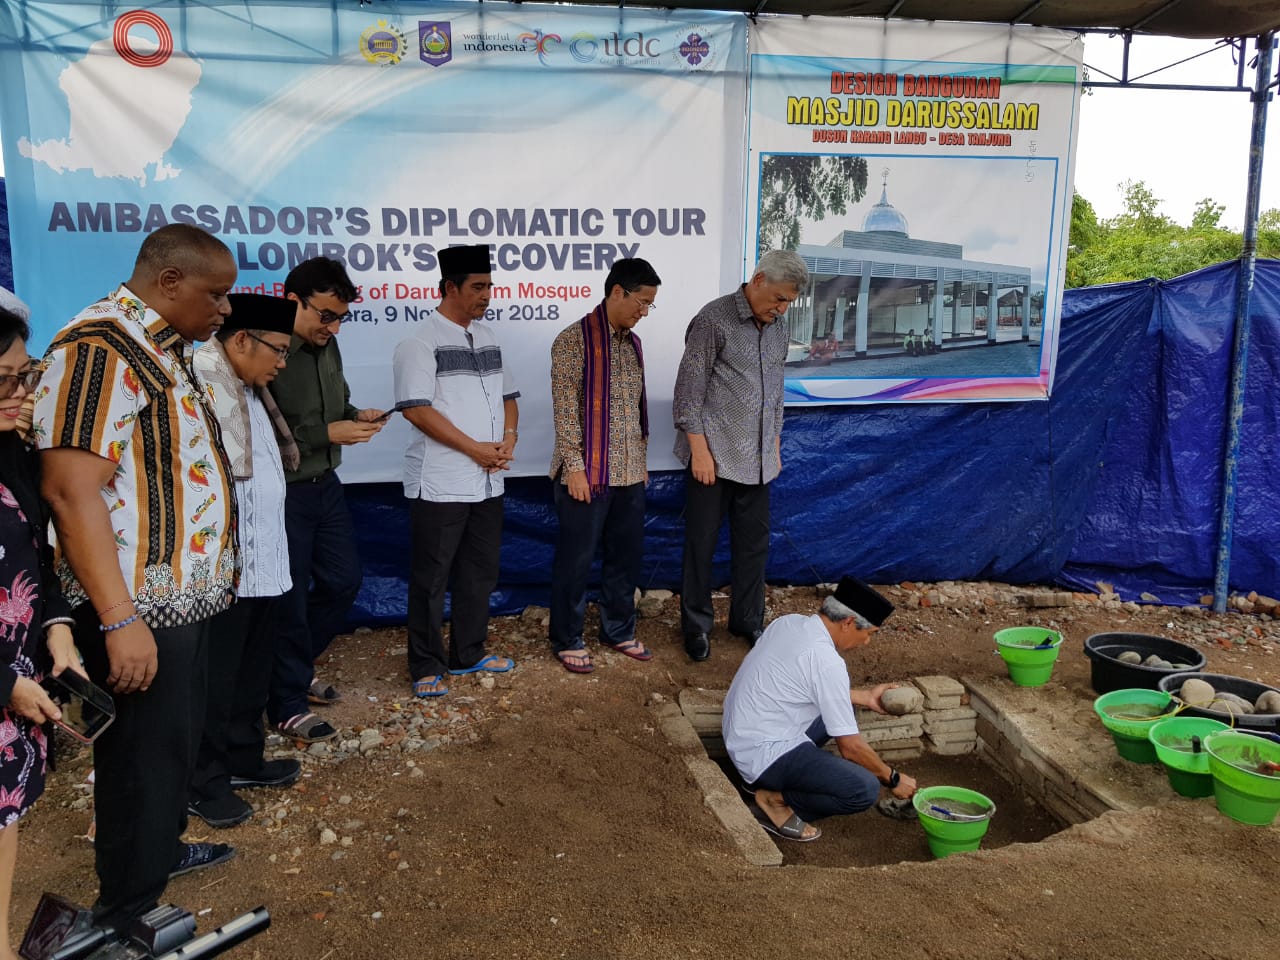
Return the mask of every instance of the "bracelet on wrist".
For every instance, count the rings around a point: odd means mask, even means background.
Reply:
[[[138,614],[136,613],[126,618],[113,624],[100,624],[98,629],[102,632],[111,632],[122,628],[136,622],[140,619]]]
[[[100,619],[104,617],[112,611],[120,607],[127,605],[132,604],[132,598],[127,598],[114,604],[113,604],[98,612],[98,615]]]
[[[50,627],[57,624],[66,624],[70,626],[74,626],[76,622],[74,618],[69,616],[64,616],[60,617],[55,617],[47,620],[42,623],[42,628],[47,630]]]

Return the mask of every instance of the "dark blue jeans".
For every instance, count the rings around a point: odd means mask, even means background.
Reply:
[[[820,716],[805,732],[811,743],[799,745],[775,760],[749,789],[767,789],[781,792],[785,803],[805,822],[812,822],[828,816],[859,813],[874,805],[879,795],[880,783],[871,772],[860,766],[820,748],[830,739]]]
[[[558,480],[553,484],[559,527],[552,574],[549,638],[554,652],[582,648],[587,581],[598,546],[602,547],[602,559],[599,606],[601,642],[614,645],[633,640],[636,620],[634,594],[641,578],[646,495],[644,483],[609,488],[585,503],[572,499],[564,483]]]
[[[276,656],[267,713],[272,723],[279,723],[308,710],[307,692],[314,675],[313,662],[324,652],[342,626],[363,582],[353,525],[340,480],[330,470],[313,481],[299,481],[287,484],[285,523],[289,549],[292,589],[280,599]]]

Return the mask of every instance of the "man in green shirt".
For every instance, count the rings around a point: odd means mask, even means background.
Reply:
[[[361,585],[362,577],[353,524],[336,471],[341,462],[341,447],[366,442],[382,429],[385,411],[352,406],[336,338],[341,324],[358,293],[340,262],[319,256],[297,265],[285,280],[285,296],[298,304],[287,364],[270,387],[300,450],[298,470],[286,472],[286,532],[288,537],[292,588],[281,600],[278,644],[267,714],[280,733],[297,741],[312,742],[333,738],[338,731],[308,710],[308,703],[327,704],[340,699],[336,690],[315,679],[313,665],[340,629]]]

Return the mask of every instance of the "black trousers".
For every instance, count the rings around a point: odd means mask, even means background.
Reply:
[[[312,480],[287,483],[285,511],[292,589],[280,599],[278,637],[268,707],[269,720],[277,724],[308,711],[308,689],[314,677],[314,661],[323,654],[342,627],[362,583],[362,567],[356,544],[354,526],[340,481],[331,470]]]
[[[681,603],[681,622],[683,635],[710,634],[714,625],[712,594],[712,564],[721,526],[727,515],[729,523],[731,601],[727,628],[732,632],[745,636],[763,628],[765,600],[765,572],[768,553],[770,524],[768,484],[743,484],[719,478],[711,485],[701,484],[686,471],[686,506]]]
[[[472,503],[434,502],[418,499],[411,501],[411,567],[407,617],[409,670],[413,680],[473,666],[484,658],[488,630],[489,600],[498,580],[503,516],[503,496]],[[447,656],[443,634],[443,624],[446,589],[450,596],[450,641]]]
[[[244,598],[210,621],[206,707],[201,740],[191,781],[190,796],[192,801],[217,799],[231,793],[230,775],[252,777],[261,771],[266,738],[263,717],[269,693],[275,650],[278,597]]]
[[[180,836],[186,830],[188,786],[204,720],[207,642],[210,619],[189,625],[153,630],[157,647],[158,669],[148,691],[114,696],[117,717],[94,744],[96,837],[95,860],[101,890],[94,911],[96,919],[116,925],[155,907],[167,884],[169,873],[181,857]],[[91,680],[105,689],[109,668],[105,643],[93,605],[84,602],[76,610],[75,638]]]

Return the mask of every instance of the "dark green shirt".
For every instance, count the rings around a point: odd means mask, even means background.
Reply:
[[[286,482],[312,479],[341,465],[341,446],[328,442],[328,425],[339,420],[354,420],[359,410],[350,403],[348,386],[344,378],[341,355],[335,338],[319,349],[307,343],[295,334],[291,339],[287,364],[270,386],[270,390],[285,417],[297,443],[301,458],[299,469],[295,472],[286,471]]]

